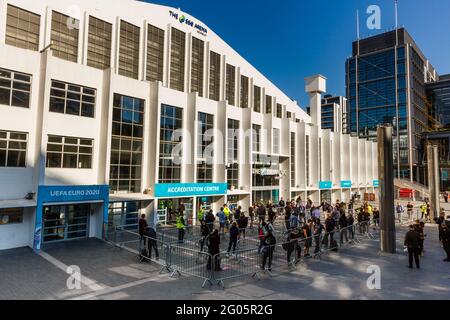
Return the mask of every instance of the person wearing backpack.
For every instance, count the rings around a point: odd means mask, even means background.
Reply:
[[[245,235],[246,229],[248,225],[248,216],[247,218],[243,212],[242,212],[237,222],[239,229],[241,235],[242,233],[243,239],[245,239]]]
[[[268,262],[267,267],[268,265],[268,271],[272,271],[272,265],[273,255],[275,248],[276,240],[274,236],[273,235],[272,231],[268,231],[265,237],[265,239],[263,243],[263,256],[261,269],[265,271],[266,263]]]
[[[321,220],[316,218],[315,220],[314,218],[313,231],[314,238],[315,244],[315,249],[314,253],[317,254],[320,252],[321,240],[320,242],[321,235],[323,231],[324,228],[320,221]]]
[[[264,245],[265,235],[265,230],[266,224],[267,223],[263,222],[259,225],[258,230],[258,237],[260,241],[259,247],[258,248],[258,252],[261,253]]]
[[[291,263],[291,257],[294,250],[297,250],[297,261],[300,260],[301,256],[301,248],[298,241],[299,241],[299,233],[297,229],[293,229],[288,235],[286,242],[282,245],[284,250],[287,251],[287,262],[289,266]]]

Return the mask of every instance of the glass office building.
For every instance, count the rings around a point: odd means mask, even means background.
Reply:
[[[349,127],[352,134],[375,141],[378,125],[388,123],[392,124],[394,129],[393,149],[396,178],[417,181],[419,176],[419,150],[421,142],[421,134],[433,126],[435,121],[426,102],[425,83],[433,81],[439,76],[405,29],[401,28],[369,38],[353,42],[353,54],[346,62],[346,91],[349,107]]]

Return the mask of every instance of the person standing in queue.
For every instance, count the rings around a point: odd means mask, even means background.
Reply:
[[[220,238],[219,233],[217,229],[215,229],[211,234],[209,237],[209,252],[210,256],[208,257],[207,270],[222,271],[222,269],[220,266],[220,259],[219,255],[220,251]]]
[[[266,264],[267,262],[268,270],[268,271],[272,271],[272,261],[275,248],[276,240],[271,230],[269,230],[265,236],[264,244],[263,249],[263,257],[261,269],[265,270]]]
[[[223,211],[225,215],[226,219],[225,224],[225,226],[227,230],[227,233],[229,230],[229,226],[230,222],[232,219],[231,213],[230,209],[229,209],[227,204],[224,204]]]
[[[140,242],[140,246],[142,245],[142,241],[143,243],[144,248],[146,244],[146,237],[145,239],[146,232],[148,225],[145,214],[142,214],[140,219],[139,220],[138,224],[139,228]]]
[[[236,222],[233,222],[229,232],[229,244],[227,252],[230,255],[231,247],[233,247],[233,254],[236,250],[236,247],[239,235],[239,229]]]
[[[415,226],[414,225],[410,225],[410,229],[406,234],[405,238],[404,245],[407,248],[409,257],[409,264],[408,268],[412,269],[413,267],[413,259],[414,259],[417,269],[420,269],[420,261],[419,259],[420,249],[419,245],[420,237],[419,233],[415,230]]]
[[[450,215],[448,218],[447,216],[447,221],[444,221],[441,225],[442,230],[441,237],[444,250],[447,256],[443,261],[446,262],[450,262]]]
[[[182,212],[179,212],[176,219],[176,227],[178,230],[178,242],[183,244],[185,232],[185,226],[186,226],[183,214]]]

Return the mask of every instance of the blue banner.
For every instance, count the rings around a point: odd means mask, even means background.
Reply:
[[[341,182],[341,188],[351,188],[352,186],[352,181],[348,180],[344,180],[342,181]]]
[[[33,246],[34,250],[39,251],[41,248],[43,228],[43,210],[44,204],[59,203],[65,203],[89,201],[103,201],[103,237],[106,238],[107,232],[109,198],[109,185],[93,185],[91,186],[39,186],[38,188],[35,227],[34,238],[34,242]]]
[[[375,187],[379,187],[379,180],[374,180],[373,183],[374,188]]]
[[[227,191],[227,183],[181,183],[177,184],[155,184],[155,197],[160,198],[181,197],[204,196],[222,195],[226,195]]]
[[[322,181],[320,182],[319,183],[319,189],[332,189],[332,181]]]

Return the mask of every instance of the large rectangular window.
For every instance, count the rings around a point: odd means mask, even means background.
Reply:
[[[0,104],[5,105],[19,107],[29,108],[30,104],[31,84],[31,75],[26,74],[18,72],[8,70],[0,68]]]
[[[62,113],[66,114],[93,118],[95,109],[96,97],[96,89],[85,87],[73,84],[52,80],[50,95],[50,111],[53,112]]]
[[[283,116],[283,109],[281,104],[277,104],[276,107],[277,107],[276,110],[276,117],[278,118],[282,118]]]
[[[10,209],[0,209],[0,225],[15,224],[19,224],[23,222],[23,208],[12,208]]]
[[[257,86],[254,86],[254,111],[259,113],[260,111],[261,113],[261,88]]]
[[[184,92],[184,85],[185,63],[185,33],[172,27],[171,36],[171,50],[170,73],[170,88],[176,90]]]
[[[139,69],[139,55],[140,33],[140,28],[134,25],[121,20],[120,23],[120,37],[119,60],[119,74],[131,78],[138,79]]]
[[[165,32],[161,29],[149,24],[148,26],[147,49],[147,65],[146,76],[148,81],[163,81],[164,50],[164,42]]]
[[[213,168],[214,158],[213,147],[214,139],[212,131],[214,127],[214,115],[209,114],[200,112],[198,114],[198,126],[197,157],[197,182],[208,183],[213,182]]]
[[[112,32],[112,24],[109,23],[91,16],[89,18],[89,24],[87,58],[87,65],[96,68],[103,70],[109,68],[111,64],[111,54]]]
[[[272,112],[272,97],[268,95],[266,95],[266,103],[265,110],[266,108],[265,112],[271,114]]]
[[[235,90],[236,80],[235,82],[236,74],[235,67],[231,65],[227,64],[226,67],[226,99],[230,105],[235,106]]]
[[[249,102],[249,78],[245,76],[241,75],[241,82],[240,101],[240,107],[243,108],[248,108]]]
[[[93,141],[92,139],[48,135],[47,154],[47,168],[61,168],[84,169],[92,169]]]
[[[203,88],[204,56],[204,42],[194,37],[193,36],[192,49],[191,74],[191,92],[198,92],[199,97],[203,97]]]
[[[290,165],[291,177],[291,187],[295,187],[296,185],[296,137],[295,132],[291,132],[290,137],[290,153],[291,161]]]
[[[122,191],[134,193],[141,193],[141,188],[142,157],[143,143],[143,132],[145,101],[140,99],[114,93],[111,149],[110,172],[110,191]]]
[[[260,152],[260,136],[261,126],[259,125],[253,124],[252,127],[252,151],[255,152]]]
[[[0,130],[0,167],[26,167],[26,157],[28,134],[21,132],[16,132]]]
[[[17,7],[8,4],[7,7],[6,35],[5,40],[6,44],[15,46],[21,48],[38,51],[39,45],[40,19],[40,15],[35,14]]]
[[[182,123],[183,121],[183,110],[180,108],[163,104],[161,107],[160,130],[160,142],[159,146],[160,150],[159,167],[159,183],[181,183],[181,165],[182,149],[178,152],[173,150],[182,143],[182,135],[181,131],[183,127]]]
[[[276,128],[274,128],[273,131],[273,153],[275,154],[279,154],[280,152],[280,130]]]
[[[210,74],[209,81],[210,79],[209,88],[209,99],[217,101],[219,101],[220,97],[220,72],[221,60],[220,62],[221,57],[220,55],[212,51],[210,53]]]
[[[53,11],[52,14],[51,37],[52,45],[51,49],[52,49],[53,56],[73,62],[77,62],[78,56],[79,27],[79,20],[57,12]]]
[[[239,136],[240,124],[239,120],[228,119],[227,145],[227,175],[228,191],[239,187]]]

